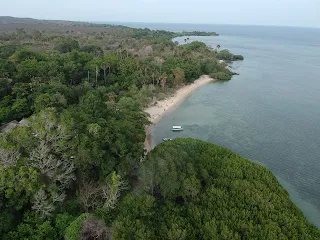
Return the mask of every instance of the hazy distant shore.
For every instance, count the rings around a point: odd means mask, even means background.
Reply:
[[[202,75],[199,79],[195,80],[192,84],[186,85],[177,90],[174,95],[164,100],[159,101],[153,106],[144,109],[145,112],[149,114],[148,118],[152,124],[151,126],[155,124],[163,118],[166,113],[173,109],[177,106],[190,94],[196,90],[200,87],[211,82],[215,81],[216,80],[212,78],[207,75]],[[151,149],[151,135],[149,131],[149,127],[146,127],[146,136],[145,147],[148,153]]]

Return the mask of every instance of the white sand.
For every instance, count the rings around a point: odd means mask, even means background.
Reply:
[[[203,85],[213,81],[215,80],[206,75],[203,75],[193,83],[189,85],[186,85],[179,89],[174,95],[174,96],[168,98],[164,100],[158,101],[156,105],[145,109],[144,111],[150,115],[149,120],[154,124],[158,122],[168,111],[175,107],[180,103],[191,93]]]
[[[157,123],[169,110],[171,110],[179,104],[191,93],[200,87],[210,82],[214,81],[215,80],[206,75],[202,75],[199,79],[195,80],[193,84],[186,85],[179,89],[174,95],[174,96],[168,98],[164,100],[158,101],[156,105],[146,108],[144,111],[149,114],[149,119],[152,123],[153,124]],[[148,132],[148,128],[146,128],[146,132],[147,138],[145,144],[146,150],[149,151],[151,150],[150,141],[151,136]]]

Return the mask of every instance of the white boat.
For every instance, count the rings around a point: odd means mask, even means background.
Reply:
[[[174,139],[170,138],[165,138],[161,139],[165,142],[168,141],[172,141]]]
[[[172,126],[172,131],[183,131],[183,127],[181,126]]]

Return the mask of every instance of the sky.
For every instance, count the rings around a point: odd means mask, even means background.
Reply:
[[[144,22],[167,23],[221,24],[263,25],[314,27],[320,28],[320,0],[0,0],[0,16],[28,17],[40,19],[72,20],[77,21],[95,21],[118,22]]]

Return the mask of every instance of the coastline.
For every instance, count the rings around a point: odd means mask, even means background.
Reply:
[[[149,128],[155,124],[163,118],[165,114],[166,114],[177,106],[188,96],[193,92],[202,86],[211,82],[213,82],[217,80],[212,78],[207,75],[203,75],[192,83],[193,84],[186,85],[177,90],[174,95],[170,97],[160,101],[158,101],[156,105],[149,107],[143,110],[149,115],[148,119],[152,124],[146,127],[145,126],[146,138],[144,145],[147,152],[151,151],[151,133],[149,132]]]

